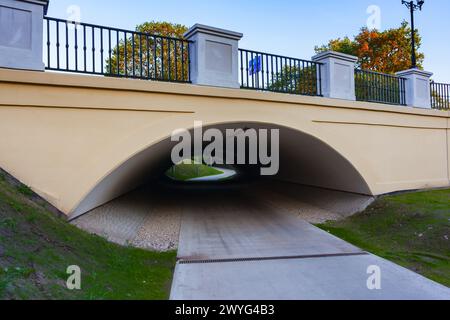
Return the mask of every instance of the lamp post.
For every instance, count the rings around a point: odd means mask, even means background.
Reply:
[[[416,4],[414,1],[410,1],[402,0],[402,4],[403,4],[410,10],[411,18],[412,39],[412,68],[417,68],[416,54],[415,49],[415,35],[414,16],[414,11],[419,10],[421,11],[423,6],[425,2],[424,0],[416,0]]]

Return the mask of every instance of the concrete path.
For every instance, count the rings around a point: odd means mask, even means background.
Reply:
[[[194,182],[207,182],[218,181],[226,179],[232,177],[236,175],[236,171],[234,170],[227,169],[215,167],[212,167],[215,169],[222,172],[222,174],[197,178],[191,179],[187,181]]]
[[[238,262],[197,264],[178,264],[175,273],[174,285],[172,290],[171,299],[176,300],[184,299],[193,300],[329,300],[383,300],[450,299],[449,289],[428,280],[408,270],[387,261],[371,255],[320,257],[312,258]],[[381,269],[381,290],[368,290],[367,285],[367,280],[369,276],[366,272],[369,265],[378,265]]]
[[[270,300],[285,299],[289,300],[304,299],[450,299],[450,290],[419,275],[385,260],[363,252],[359,249],[323,231],[288,213],[242,195],[242,193],[225,192],[219,197],[209,197],[193,211],[185,210],[183,214],[177,263],[171,295],[171,299],[178,300],[216,299],[221,300],[235,299],[239,300],[256,299]],[[381,290],[369,290],[367,286],[369,275],[367,271],[369,266],[378,266],[381,271]]]
[[[236,193],[226,193],[222,194],[227,201],[219,202],[219,199],[209,199],[202,205],[198,205],[195,212],[184,212],[182,221],[178,253],[178,259],[189,261],[193,260],[238,259],[315,255],[363,253],[360,249],[332,236],[304,221],[292,215],[271,208],[247,197]],[[222,204],[211,207],[214,200]]]

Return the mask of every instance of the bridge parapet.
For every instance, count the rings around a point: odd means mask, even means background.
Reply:
[[[407,79],[406,84],[406,104],[409,106],[422,108],[431,109],[432,105],[430,85],[431,75],[432,77],[433,73],[424,71],[417,69],[411,69],[397,73],[397,74]]]
[[[0,67],[7,68],[33,70],[44,71],[43,54],[43,17],[47,10],[48,0],[0,0]]]
[[[325,97],[350,100],[356,100],[355,85],[355,69],[358,58],[357,57],[337,52],[329,51],[318,54],[311,59],[316,62],[322,63],[321,71],[322,85],[322,92]]]
[[[248,89],[349,100],[356,100],[430,109],[434,99],[434,108],[447,109],[449,104],[449,91],[434,90],[429,86],[432,73],[415,69],[403,71],[396,76],[354,69],[359,58],[336,52],[328,51],[314,56],[311,61],[249,50],[239,49],[238,43],[244,34],[213,27],[196,24],[180,39],[172,38],[109,27],[45,17],[49,0],[0,0],[0,68],[24,69],[41,71],[45,70],[86,73],[111,77],[121,77],[187,83],[208,86]],[[43,50],[47,61],[43,64]]]
[[[193,84],[214,86],[236,88],[240,87],[238,75],[238,42],[243,37],[242,33],[225,30],[204,25],[196,24],[186,32],[184,37],[193,42],[190,45],[190,68],[191,80]]]

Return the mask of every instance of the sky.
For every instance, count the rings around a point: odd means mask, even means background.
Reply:
[[[379,22],[382,30],[399,26],[403,20],[409,20],[409,12],[400,0],[253,0],[99,0],[50,0],[48,16],[73,20],[79,11],[81,22],[91,23],[120,28],[134,30],[135,26],[146,21],[166,21],[190,26],[199,23],[240,32],[245,35],[239,44],[241,48],[306,59],[310,59],[314,54],[314,46],[325,44],[331,39],[356,35],[362,27],[367,25],[367,20]],[[421,51],[425,53],[424,70],[434,72],[433,79],[438,82],[450,83],[450,0],[426,0],[423,11],[416,13],[416,25],[423,39]],[[369,19],[378,16],[375,10],[368,14],[368,9],[374,6],[379,8],[379,19]]]

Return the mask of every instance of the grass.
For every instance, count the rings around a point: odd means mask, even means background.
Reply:
[[[99,237],[88,234],[67,223],[65,219],[57,216],[49,211],[42,200],[38,201],[29,188],[13,185],[6,179],[4,173],[0,174],[0,299],[69,299],[73,300],[108,299],[164,299],[168,298],[175,260],[175,252],[159,253],[115,245]],[[65,272],[70,265],[78,265],[82,270],[82,290],[69,291],[66,287],[66,281],[69,275]]]
[[[404,194],[385,197],[378,200],[364,212],[337,222],[328,222],[318,226],[321,228],[367,251],[387,259],[412,270],[446,286],[450,287],[450,189]]]
[[[192,179],[197,178],[212,176],[219,175],[223,173],[223,172],[209,166],[201,164],[187,163],[182,163],[172,167],[172,168],[167,171],[167,176],[175,180],[180,181],[187,181]]]

